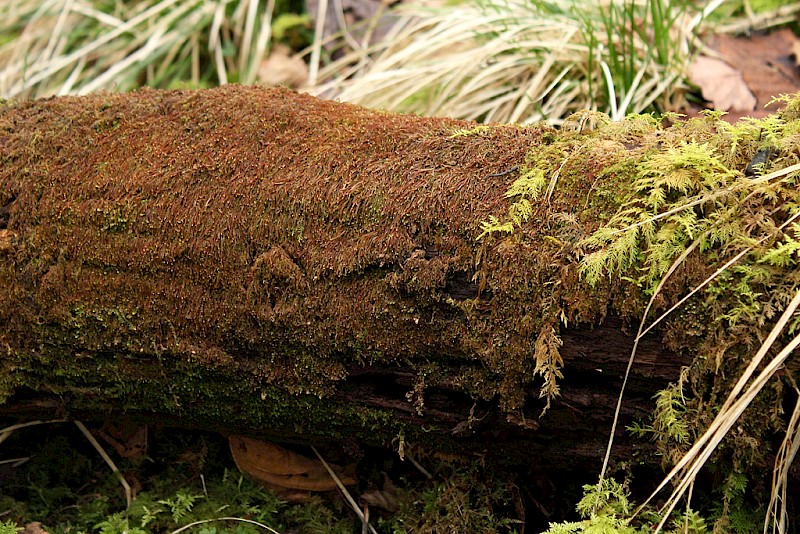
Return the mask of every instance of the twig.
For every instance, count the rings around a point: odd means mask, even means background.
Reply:
[[[81,431],[97,451],[118,478],[125,492],[127,508],[130,508],[132,501],[132,494],[130,486],[113,461],[82,422],[75,420],[74,423]]]
[[[281,534],[270,527],[256,521],[242,518],[230,517],[224,517],[213,519],[201,520],[193,522],[171,532],[170,534],[177,534],[195,526],[217,521],[237,521],[256,525],[265,529],[274,534]]]
[[[23,428],[43,424],[58,423],[65,422],[68,420],[58,419],[57,420],[41,421],[35,421],[13,425],[0,430],[0,444],[7,439],[12,435],[14,431]]]
[[[312,450],[321,462],[343,494],[345,498],[362,522],[362,524],[367,524],[369,531],[373,534],[377,534],[374,528],[368,523],[367,519],[356,502],[335,473],[329,465],[320,454],[314,446],[311,446]]]
[[[433,475],[414,459],[411,455],[407,453],[406,456],[412,464],[415,467],[429,480],[433,479]]]

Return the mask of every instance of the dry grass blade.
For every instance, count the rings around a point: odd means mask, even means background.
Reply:
[[[587,108],[588,101],[577,103],[554,99],[542,109],[537,102],[564,91],[560,84],[572,84],[563,77],[572,62],[579,60],[581,47],[576,25],[556,19],[524,20],[510,13],[487,13],[474,7],[465,6],[443,13],[408,11],[399,26],[400,31],[368,50],[369,63],[355,74],[347,70],[349,65],[363,63],[366,52],[356,51],[331,64],[320,73],[321,80],[329,80],[312,89],[316,93],[335,92],[337,98],[373,107],[414,111],[428,115],[443,115],[474,119],[532,122],[565,113],[569,105]],[[348,79],[336,78],[341,72],[352,74]]]
[[[770,350],[800,304],[800,292],[797,292],[747,368],[742,374],[717,415],[706,431],[663,480],[642,507],[652,500],[668,483],[680,475],[679,481],[663,508],[664,516],[656,532],[662,529],[670,514],[689,486],[695,479],[699,471],[755,397],[789,356],[800,344],[800,336],[793,338],[765,367],[752,381],[743,394],[739,396],[745,384],[751,380],[756,369],[766,353]]]
[[[243,81],[246,83],[255,83],[259,68],[266,56],[268,48],[272,35],[272,20],[275,8],[275,0],[267,0],[267,7],[262,15],[261,26],[261,31],[258,36],[256,44],[256,50],[254,56],[251,61],[251,69],[248,74],[248,77]]]
[[[790,420],[787,426],[786,434],[775,460],[770,502],[767,508],[763,533],[767,534],[770,523],[773,525],[772,532],[782,534],[787,532],[788,515],[787,506],[787,489],[789,477],[789,469],[800,450],[800,390],[790,375],[786,375],[798,397]]]
[[[662,278],[650,299],[643,313],[638,332],[633,345],[620,391],[615,411],[606,452],[598,483],[598,490],[602,488],[602,484],[606,474],[613,444],[617,425],[621,411],[624,394],[630,374],[635,358],[639,343],[643,336],[645,331],[645,322],[647,317],[663,287],[669,278],[686,259],[698,246],[700,240],[695,240],[672,264],[669,269]]]
[[[694,288],[660,316],[643,331],[641,333],[642,336],[647,334],[672,313],[678,309],[689,299],[694,295],[701,290],[736,263],[753,250],[752,247],[748,247],[738,253],[719,268],[711,275],[700,284]],[[789,226],[800,217],[800,212],[797,212],[778,227],[777,230],[782,231]],[[757,244],[763,243],[772,236],[767,235],[758,240]]]
[[[653,217],[646,219],[616,230],[612,231],[610,235],[620,234],[644,225],[666,218],[679,212],[717,199],[722,196],[728,195],[736,191],[746,188],[752,188],[753,186],[768,182],[777,178],[782,178],[800,170],[800,163],[775,171],[753,179],[743,179],[739,183],[724,189],[719,190],[712,193],[704,193],[693,198],[689,201],[674,207]]]
[[[22,80],[9,89],[9,96],[16,96],[79,60],[100,49],[108,43],[126,32],[130,32],[143,23],[171,7],[180,0],[165,0],[133,17],[121,26],[117,27],[84,45],[74,52],[62,57],[56,58],[56,61],[40,61],[36,58],[31,58],[27,56],[21,61],[6,68],[3,73],[10,68],[12,75],[24,71]]]
[[[797,21],[797,17],[800,12],[800,3],[794,2],[790,2],[788,5],[782,6],[776,9],[767,11],[756,15],[752,14],[734,21],[720,25],[716,30],[722,33],[738,34],[767,29],[793,23]]]
[[[222,517],[213,519],[201,520],[193,522],[171,532],[170,534],[178,534],[191,528],[196,526],[213,522],[224,521],[233,521],[256,525],[257,526],[262,528],[273,534],[280,534],[279,532],[266,525],[256,521],[244,518],[230,517]]]
[[[80,430],[100,455],[112,471],[117,477],[124,489],[126,500],[126,508],[130,508],[132,501],[132,493],[130,485],[128,483],[113,461],[103,448],[85,426],[82,422],[76,420],[74,423]]]
[[[0,465],[8,465],[12,468],[18,467],[28,461],[31,457],[18,457],[20,458],[15,458],[0,460]]]
[[[692,290],[645,328],[644,323],[647,317],[656,297],[667,280],[697,246],[700,240],[696,240],[678,257],[659,283],[644,312],[628,364],[619,396],[606,453],[601,471],[599,484],[601,484],[606,472],[614,439],[615,431],[621,409],[621,405],[626,385],[640,340],[645,335],[672,313],[681,307],[685,302],[752,251],[751,247],[742,250]],[[780,232],[790,225],[800,216],[799,211],[778,227]],[[762,243],[771,236],[764,236],[757,242]]]
[[[318,9],[316,16],[316,21],[315,30],[309,69],[309,85],[316,85],[318,78],[321,58],[322,44],[325,21],[327,16],[328,4],[328,0],[319,0]]]
[[[45,424],[60,423],[68,421],[60,418],[55,420],[41,421],[33,421],[25,423],[21,423],[13,425],[3,428],[0,432],[0,443],[4,442],[7,439],[12,435],[14,431],[18,430],[23,428]]]
[[[603,45],[611,38],[602,31],[591,32],[589,28],[602,26],[604,5],[569,1],[551,3],[514,0],[493,0],[479,5],[461,4],[437,11],[405,6],[395,13],[402,15],[394,31],[381,42],[365,50],[357,49],[320,71],[320,86],[310,88],[316,94],[334,95],[339,99],[372,107],[486,121],[533,123],[545,119],[558,123],[562,117],[579,110],[605,108],[617,119],[627,113],[641,111],[658,99],[669,95],[680,79],[680,69],[659,65],[649,57],[652,44],[639,33],[632,33],[631,41],[636,50],[636,73],[629,87],[617,87],[618,78],[603,58],[619,52]],[[677,65],[687,56],[692,32],[688,23],[675,30],[674,58]],[[607,87],[608,103],[595,96],[602,87]],[[681,21],[670,21],[677,27]]]
[[[239,72],[243,73],[242,78],[244,83],[252,83],[255,79],[254,75],[250,80],[251,73],[255,70],[249,62],[251,49],[253,44],[253,39],[259,4],[259,0],[249,0],[247,3],[247,16],[242,41],[240,45],[239,66]]]
[[[165,88],[176,84],[190,82],[195,86],[227,82],[232,76],[244,83],[253,83],[267,51],[270,38],[274,0],[231,0],[223,2],[204,2],[200,0],[147,0],[117,4],[112,15],[100,11],[107,8],[96,2],[73,0],[50,0],[43,3],[32,0],[16,2],[14,8],[0,8],[0,33],[9,37],[0,47],[0,98],[24,98],[73,93],[83,94],[98,90],[130,90],[146,85]]]
[[[367,519],[362,511],[347,489],[333,470],[320,454],[315,446],[311,447],[317,457],[324,466],[332,478],[334,480],[350,506],[362,522],[368,526],[370,533],[377,534],[374,528],[368,523]]]
[[[661,483],[651,496],[634,515],[638,514],[655,495],[662,490],[671,479],[682,474],[680,482],[667,503],[660,530],[685,492],[691,489],[697,474],[708,458],[719,445],[731,427],[747,408],[754,397],[764,386],[778,368],[800,342],[796,337],[787,346],[751,384],[751,379],[778,338],[800,303],[800,292],[798,292],[749,364],[736,383],[711,426]],[[751,241],[751,245],[741,250],[645,328],[645,322],[656,297],[660,292],[666,281],[707,236],[710,230],[691,243],[673,263],[661,279],[645,309],[634,344],[618,401],[598,488],[602,485],[606,472],[626,382],[641,338],[693,296],[763,243],[773,239],[798,219],[800,212],[796,212],[771,232]],[[714,199],[721,195],[750,189],[777,179],[787,177],[799,170],[800,166],[796,164],[754,179],[743,179],[723,190],[697,196],[684,203],[656,216],[627,227],[629,229]],[[789,444],[794,426],[790,426],[782,451],[785,457],[795,458],[796,450]],[[778,466],[783,465],[779,458],[776,464],[776,483],[773,489],[773,500],[777,489],[785,480],[779,476]],[[749,388],[741,394],[749,382]]]

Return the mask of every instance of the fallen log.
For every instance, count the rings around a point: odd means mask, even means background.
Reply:
[[[547,126],[477,125],[464,121],[396,115],[318,99],[281,89],[231,86],[206,91],[150,91],[3,103],[0,112],[0,414],[93,418],[123,415],[288,442],[339,442],[346,439],[403,450],[415,446],[482,457],[508,465],[596,471],[602,462],[617,398],[647,296],[642,289],[612,277],[591,286],[581,277],[579,242],[606,223],[622,204],[630,170],[618,164],[654,147],[638,141],[634,130],[615,140],[595,136],[585,120],[559,133]],[[668,321],[641,341],[622,410],[615,453],[620,459],[653,446],[620,430],[652,414],[654,394],[676,380],[694,354],[678,350],[705,334]],[[535,158],[560,143],[582,148],[580,154],[550,161],[553,190],[511,234],[480,236],[483,223],[508,213],[507,190]],[[714,268],[697,262],[679,272],[656,306],[663,310]]]

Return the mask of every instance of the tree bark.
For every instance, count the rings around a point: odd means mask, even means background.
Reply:
[[[545,126],[482,126],[462,121],[395,115],[317,99],[280,89],[229,86],[216,90],[103,94],[0,105],[0,385],[5,415],[95,418],[115,414],[287,441],[333,442],[348,439],[397,448],[419,446],[463,454],[479,453],[489,460],[533,469],[543,465],[595,470],[600,465],[637,324],[642,296],[609,282],[592,289],[581,281],[574,244],[619,208],[618,183],[600,175],[614,160],[607,147],[561,163],[557,192],[512,236],[478,239],[482,222],[507,211],[506,191],[532,151],[546,148],[561,134]],[[688,358],[667,349],[658,331],[640,343],[618,428],[652,413],[652,395],[675,379]],[[560,393],[543,416],[542,376],[561,370]],[[563,363],[543,360],[541,343],[558,340]],[[650,446],[619,433],[619,456]]]

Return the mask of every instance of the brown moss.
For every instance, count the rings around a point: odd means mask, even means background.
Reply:
[[[10,216],[8,226],[18,237],[1,269],[9,292],[0,307],[4,342],[19,349],[74,354],[81,351],[129,352],[154,359],[156,351],[176,359],[249,369],[254,379],[324,395],[346,375],[343,364],[354,358],[412,363],[437,355],[472,359],[486,352],[485,364],[492,374],[505,370],[497,345],[486,337],[509,313],[476,314],[466,321],[458,303],[446,292],[454,277],[470,278],[479,244],[475,240],[480,219],[504,209],[502,193],[511,178],[487,176],[519,164],[532,144],[538,144],[548,129],[496,126],[477,136],[452,136],[470,123],[377,113],[282,90],[233,86],[202,92],[140,92],[9,104],[0,115],[3,166],[0,183]],[[529,340],[519,339],[512,351],[521,359]],[[504,308],[501,291],[493,297],[493,310]]]
[[[412,367],[426,386],[445,384],[484,399],[498,398],[506,411],[521,409],[536,383],[535,341],[546,325],[600,322],[610,310],[630,321],[642,312],[643,292],[611,281],[591,289],[578,277],[579,241],[607,222],[632,190],[632,167],[644,156],[686,135],[682,125],[661,133],[646,119],[603,126],[592,132],[557,132],[547,127],[494,126],[477,129],[469,122],[380,113],[278,89],[229,86],[207,91],[140,92],[12,103],[0,109],[0,204],[14,238],[1,252],[0,280],[5,282],[0,307],[0,341],[16,351],[69,360],[85,353],[135,354],[138,360],[194,362],[240,373],[254,384],[270,384],[290,392],[332,395],[353,365],[389,364]],[[503,194],[516,176],[513,168],[537,167],[559,180],[551,198],[536,204],[530,222],[510,237],[479,242],[480,221],[506,213],[508,201]],[[668,305],[703,269],[676,277],[660,305]],[[428,373],[431,362],[453,363],[451,373]]]

